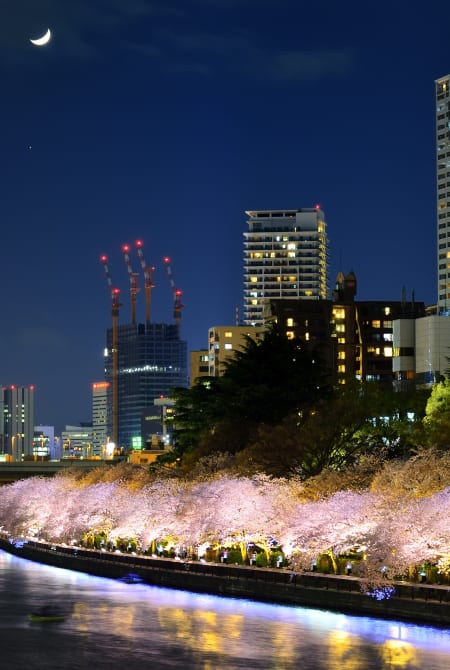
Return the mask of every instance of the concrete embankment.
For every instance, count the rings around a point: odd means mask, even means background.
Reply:
[[[14,544],[0,537],[0,549],[23,558],[58,567],[110,578],[119,578],[130,572],[136,573],[148,584],[193,591],[276,603],[319,608],[375,617],[444,625],[450,624],[450,588],[442,586],[420,584],[395,583],[395,593],[389,598],[379,600],[362,592],[360,579],[349,577],[311,573],[296,574],[284,569],[270,569],[176,560],[98,551],[32,542]]]

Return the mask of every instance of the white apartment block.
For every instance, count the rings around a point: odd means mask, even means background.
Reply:
[[[264,324],[268,315],[268,301],[274,298],[301,299],[326,299],[328,292],[328,241],[323,211],[318,206],[314,208],[306,208],[294,210],[269,210],[247,211],[248,221],[248,232],[244,232],[244,323],[248,325],[259,326]]]
[[[437,200],[437,268],[438,284],[437,288],[438,304],[438,314],[450,314],[450,308],[450,74],[435,80],[436,94],[436,148]]]

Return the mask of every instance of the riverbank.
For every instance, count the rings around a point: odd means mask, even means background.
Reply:
[[[153,585],[238,598],[339,611],[352,614],[425,623],[445,626],[450,624],[450,588],[442,586],[421,584],[394,583],[395,591],[389,598],[378,599],[361,592],[361,582],[357,577],[304,573],[296,574],[284,569],[257,568],[250,566],[232,566],[222,564],[159,558],[76,548],[32,541],[15,543],[0,537],[0,549],[17,556],[49,565],[109,578],[119,578],[130,572],[137,574],[146,583]]]

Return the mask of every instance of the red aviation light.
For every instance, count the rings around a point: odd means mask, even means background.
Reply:
[[[108,262],[107,261],[107,256],[105,255],[103,255],[100,257],[100,261],[104,263]]]
[[[135,243],[136,247],[141,248],[143,246],[143,242],[141,240],[137,240]]]
[[[320,204],[316,204],[315,207],[316,210],[320,210],[321,207]]]
[[[29,388],[30,391],[34,391],[35,389],[34,385],[30,385]]]
[[[175,295],[178,296],[182,296],[183,294],[184,293],[180,290],[178,288],[175,292]]]
[[[163,261],[167,264],[170,263],[170,258],[168,257],[164,257]]]
[[[120,293],[120,289],[116,288],[114,288],[113,291],[112,291],[114,295],[119,295]]]
[[[127,244],[123,244],[122,246],[122,250],[124,253],[128,253],[130,249],[130,246]]]
[[[92,384],[92,388],[95,389],[101,389],[108,388],[110,384],[108,383],[110,382],[95,382],[93,383]]]

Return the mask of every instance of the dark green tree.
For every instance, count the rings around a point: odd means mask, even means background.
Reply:
[[[191,389],[175,389],[174,435],[175,449],[168,458],[184,459],[185,463],[217,451],[235,453],[246,446],[260,424],[275,425],[291,414],[302,411],[330,393],[331,389],[318,357],[299,339],[288,339],[279,327],[275,325],[258,342],[247,336],[243,349],[236,351],[233,359],[226,363],[223,375],[218,378],[199,379]]]

